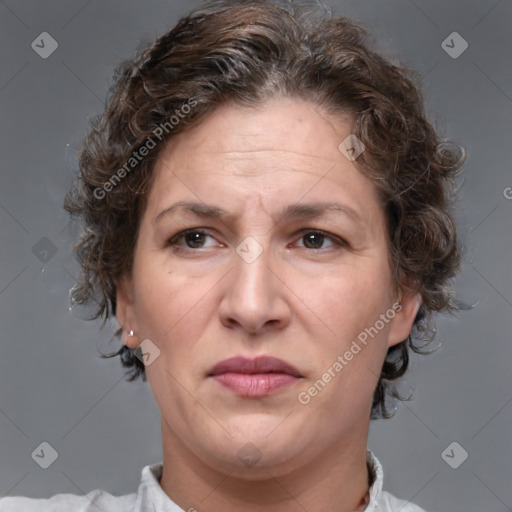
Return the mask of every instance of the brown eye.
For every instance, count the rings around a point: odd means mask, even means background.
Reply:
[[[197,232],[190,232],[186,234],[182,237],[185,243],[188,247],[193,248],[199,248],[204,242],[204,236],[208,236],[203,233],[199,232],[195,231]]]
[[[317,230],[303,230],[302,233],[303,233],[302,238],[305,248],[315,250],[320,249],[324,249],[335,246],[343,246],[347,244],[341,239],[333,235]],[[324,242],[327,240],[331,241],[331,245],[323,248]]]
[[[323,243],[326,237],[322,234],[317,232],[312,232],[303,236],[303,240],[306,247],[307,248],[313,249],[317,249],[322,248]]]
[[[176,235],[169,240],[166,245],[167,246],[176,248],[177,250],[181,249],[188,250],[200,249],[204,247],[205,240],[206,236],[212,238],[208,233],[200,229],[189,229],[181,232]]]

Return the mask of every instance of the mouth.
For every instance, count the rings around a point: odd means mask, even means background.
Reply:
[[[235,357],[222,361],[214,366],[208,373],[207,377],[212,379],[228,390],[239,396],[250,397],[260,397],[269,395],[288,387],[303,378],[297,369],[292,365],[283,360],[268,356],[261,356],[253,359],[242,357]]]

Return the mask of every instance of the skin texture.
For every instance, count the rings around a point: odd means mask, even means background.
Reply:
[[[198,511],[279,510],[351,511],[360,508],[368,488],[366,449],[372,397],[388,347],[407,338],[419,305],[417,296],[397,296],[391,278],[384,213],[373,184],[337,149],[350,132],[349,119],[329,116],[303,100],[277,98],[255,109],[224,104],[199,125],[171,139],[155,166],[156,175],[141,222],[132,274],[123,278],[118,285],[117,319],[126,331],[135,330],[135,335],[124,340],[132,348],[149,338],[161,353],[146,369],[149,383],[161,413],[164,462],[161,487],[184,511],[194,506]],[[293,363],[303,378],[267,397],[239,397],[206,376],[212,365],[236,355],[255,357],[265,354]],[[297,401],[298,394],[313,385],[350,347],[353,340],[400,300],[402,308],[306,406]],[[348,213],[336,212],[315,218],[278,220],[280,211],[290,204],[335,201],[353,209],[361,219],[357,222]],[[218,205],[233,215],[223,220],[197,217],[177,210],[153,223],[160,211],[181,200]],[[250,264],[237,253],[236,248],[250,235],[264,251]],[[260,460],[250,467],[236,455],[249,441]],[[184,229],[203,228],[207,235],[190,235],[170,246],[166,243]],[[312,235],[318,229],[333,236]],[[336,237],[346,241],[338,246]]]

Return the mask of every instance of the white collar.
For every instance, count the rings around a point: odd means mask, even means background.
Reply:
[[[163,512],[183,512],[183,510],[170,499],[161,487],[159,481],[161,478],[163,470],[163,463],[157,463],[143,468],[135,506],[135,512],[150,510],[149,505],[156,511]],[[381,498],[383,485],[383,470],[379,461],[371,451],[367,449],[367,465],[370,472],[370,481],[372,482],[369,490],[370,496],[370,500],[364,512],[372,512],[376,511]]]

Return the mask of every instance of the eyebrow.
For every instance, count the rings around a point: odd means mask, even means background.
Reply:
[[[330,201],[328,202],[317,202],[305,204],[298,203],[289,205],[282,210],[278,217],[278,222],[289,220],[308,219],[320,217],[330,213],[342,213],[353,219],[357,223],[362,224],[363,220],[357,212],[352,208],[337,202]],[[228,222],[233,220],[236,216],[217,206],[203,203],[186,201],[179,201],[159,212],[152,222],[155,224],[165,217],[179,210],[185,213],[190,213],[198,217],[206,219],[217,219]]]

